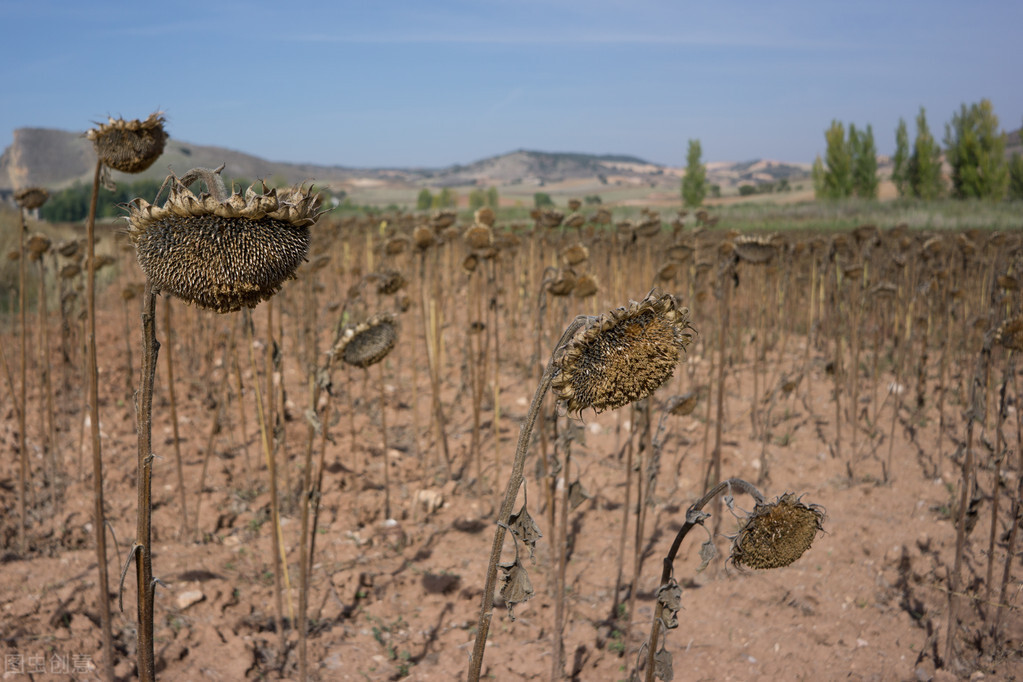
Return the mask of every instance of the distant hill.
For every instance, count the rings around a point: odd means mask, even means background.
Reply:
[[[171,138],[168,142],[164,154],[149,170],[130,179],[147,178],[163,179],[171,169],[180,174],[194,167],[214,167],[227,163],[225,175],[232,178],[279,180],[289,183],[313,181],[320,185],[349,189],[364,186],[389,186],[397,188],[491,186],[505,187],[518,185],[543,187],[564,183],[607,185],[639,185],[676,191],[684,169],[656,164],[629,155],[600,155],[519,150],[469,163],[441,168],[357,168],[274,162],[241,152],[218,147],[195,145]],[[0,157],[0,193],[8,194],[15,188],[38,186],[58,190],[77,182],[90,183],[95,160],[91,144],[81,133],[39,128],[22,128],[14,131],[12,143]],[[708,181],[726,187],[806,178],[809,172],[810,164],[759,160],[739,163],[708,162]],[[112,174],[115,181],[129,177],[116,172]]]

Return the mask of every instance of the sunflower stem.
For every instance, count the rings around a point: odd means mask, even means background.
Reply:
[[[471,682],[479,682],[486,642],[493,613],[493,600],[497,582],[498,566],[506,532],[523,479],[524,467],[532,432],[544,398],[550,387],[555,374],[554,356],[568,338],[585,323],[585,318],[576,318],[567,328],[556,346],[538,385],[525,420],[522,425],[505,495],[498,516],[494,539],[487,570],[485,586],[480,609],[476,638],[473,647],[467,679]]]
[[[687,509],[685,522],[678,532],[662,564],[662,573],[659,585],[666,585],[672,576],[674,560],[686,535],[697,525],[702,525],[704,518],[699,512],[722,492],[734,488],[751,495],[758,505],[764,503],[764,497],[756,487],[742,479],[731,478],[717,484]],[[645,678],[646,682],[654,682],[655,660],[664,608],[662,602],[658,599],[647,649],[646,669]]]
[[[114,680],[113,643],[109,598],[109,582],[106,553],[106,528],[103,483],[102,453],[99,426],[97,353],[96,347],[95,298],[95,219],[102,164],[98,159],[95,167],[87,228],[87,273],[86,284],[87,332],[87,368],[89,415],[93,465],[94,513],[94,528],[96,535],[96,545],[99,597],[97,603],[99,609],[104,656],[103,667],[107,680]],[[143,651],[141,644],[142,630],[140,626],[139,634],[140,676],[142,671],[141,658]],[[145,547],[148,552],[148,539]]]
[[[156,337],[155,309],[156,305],[156,292],[147,280],[143,301],[142,322],[142,341],[143,345],[140,384],[136,406],[138,435],[138,449],[137,453],[138,479],[137,488],[138,496],[136,544],[138,548],[136,555],[138,634],[138,673],[140,682],[153,682],[155,675],[153,628],[154,624],[154,584],[152,570],[151,531],[152,509],[152,403],[157,361],[160,345]]]

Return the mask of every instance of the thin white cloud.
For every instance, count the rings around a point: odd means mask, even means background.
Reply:
[[[566,45],[619,46],[635,45],[722,48],[817,50],[853,47],[833,40],[795,39],[791,36],[745,35],[735,31],[718,35],[706,32],[674,32],[670,34],[624,32],[601,30],[558,32],[529,31],[492,33],[481,31],[449,32],[445,31],[431,32],[418,30],[413,32],[367,33],[298,33],[279,35],[275,38],[285,42],[396,45],[424,44],[530,46],[534,45],[553,46]]]

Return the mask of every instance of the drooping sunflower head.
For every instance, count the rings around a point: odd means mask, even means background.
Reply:
[[[100,124],[86,133],[86,137],[93,142],[96,153],[104,165],[119,171],[132,174],[139,173],[149,168],[163,152],[168,136],[164,128],[165,120],[161,112],[154,112],[145,121],[116,119],[110,118],[106,124]]]
[[[735,252],[742,261],[754,264],[764,264],[772,260],[779,253],[776,245],[770,238],[757,235],[743,235],[736,238],[733,242]]]
[[[795,494],[788,493],[769,503],[759,503],[745,521],[733,541],[730,558],[734,565],[757,569],[768,569],[786,566],[797,560],[811,545],[822,526],[825,511],[817,505],[804,505]]]
[[[552,389],[559,400],[565,403],[569,413],[578,413],[587,408],[599,411],[617,408],[646,397],[671,377],[685,349],[693,339],[693,330],[689,323],[689,309],[680,306],[673,295],[651,293],[645,299],[592,318],[569,338],[555,353],[554,362],[557,373],[552,382]]]
[[[1023,352],[1023,315],[1008,319],[999,326],[995,333],[995,341],[1003,346],[1004,348],[1018,352]]]
[[[139,264],[154,288],[206,309],[224,313],[254,306],[276,294],[306,258],[310,241],[309,228],[318,218],[318,196],[309,189],[295,187],[278,192],[263,185],[261,194],[252,186],[243,194],[236,192],[226,197],[218,172],[196,169],[185,176],[203,176],[212,193],[195,195],[176,177],[170,176],[170,196],[162,207],[153,205],[139,198],[129,204],[129,237],[135,247]]]
[[[29,187],[16,192],[14,196],[15,201],[19,207],[28,210],[32,210],[40,207],[47,201],[50,195],[47,189],[39,187]]]
[[[397,335],[397,325],[395,316],[387,311],[374,316],[365,322],[345,330],[331,351],[333,358],[340,358],[347,364],[365,369],[383,360],[395,346]]]

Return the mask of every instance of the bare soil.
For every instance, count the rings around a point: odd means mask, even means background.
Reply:
[[[861,419],[855,452],[847,416],[836,440],[833,385],[822,350],[812,349],[803,368],[805,337],[794,336],[778,347],[758,389],[762,393],[787,372],[805,369],[803,382],[772,405],[765,491],[769,499],[790,491],[826,508],[825,531],[803,557],[791,566],[769,571],[739,570],[724,561],[738,520],[724,508],[715,545],[724,554],[699,573],[697,550],[709,534],[699,529],[685,541],[674,568],[683,590],[680,626],[665,637],[677,680],[850,680],[1013,679],[1023,678],[1020,568],[1014,567],[1002,621],[1003,644],[994,650],[978,614],[997,605],[967,603],[953,661],[941,670],[949,604],[946,576],[951,567],[956,534],[950,515],[959,474],[946,437],[938,459],[936,407],[902,410],[888,439],[894,401],[890,375],[863,387],[861,411],[880,414],[874,438]],[[468,306],[450,304],[445,329],[448,348],[443,395],[452,460],[467,464],[459,480],[448,480],[430,420],[429,384],[414,306],[403,324],[403,340],[383,368],[388,448],[382,450],[376,369],[335,371],[337,419],[330,424],[310,602],[309,658],[315,680],[451,680],[464,678],[474,635],[498,501],[535,382],[531,334],[514,330],[503,339],[497,472],[488,389],[482,416],[484,480],[476,482],[470,451],[473,421],[463,353]],[[158,675],[167,680],[298,679],[296,633],[290,625],[298,602],[298,490],[306,436],[307,380],[298,358],[300,319],[285,313],[283,381],[287,396],[279,456],[288,582],[282,605],[287,627],[283,638],[276,632],[269,489],[251,388],[260,379],[241,352],[244,397],[221,404],[223,425],[206,452],[225,355],[217,350],[207,367],[203,342],[230,337],[237,320],[175,305],[175,337],[163,333],[155,403],[154,558]],[[93,480],[80,367],[72,364],[67,389],[56,348],[51,359],[57,393],[60,496],[51,500],[38,372],[30,373],[28,444],[33,477],[27,554],[17,548],[17,417],[7,383],[0,404],[0,529],[4,550],[0,571],[0,647],[6,680],[97,680],[101,655],[92,513]],[[570,513],[565,674],[579,680],[626,680],[648,635],[662,558],[702,487],[710,429],[704,400],[693,415],[668,419],[659,475],[640,548],[629,533],[624,556],[624,583],[630,583],[635,552],[643,554],[634,613],[621,613],[614,590],[625,495],[625,460],[620,456],[636,417],[630,408],[574,420],[573,466],[590,497]],[[119,679],[131,679],[136,669],[134,570],[116,587],[134,534],[136,442],[131,386],[138,382],[137,299],[126,324],[117,285],[103,292],[99,347],[104,482],[111,541],[109,563]],[[509,613],[497,606],[483,670],[491,680],[548,679],[551,666],[553,530],[544,526],[544,495],[533,477],[538,442],[526,468],[530,509],[545,533],[528,568],[536,596]],[[752,338],[727,369],[722,449],[724,474],[756,482],[765,464],[749,416],[754,390]],[[702,335],[672,379],[652,400],[656,418],[667,397],[710,383],[711,355]],[[988,503],[983,503],[977,527],[967,540],[966,582],[974,593],[986,567]],[[186,509],[181,511],[165,366],[167,352],[173,354]],[[2,340],[8,364],[17,368],[16,322],[8,320]],[[707,312],[693,304],[693,324],[703,332],[716,323],[713,302]],[[391,467],[393,522],[384,518],[383,468]],[[952,407],[950,432],[963,439],[961,406]],[[327,291],[320,310],[324,330],[333,325]],[[300,281],[279,298],[298,306]],[[736,513],[753,508],[752,499],[736,494]],[[265,328],[265,304],[254,313],[256,330]],[[549,322],[560,330],[572,317]]]

